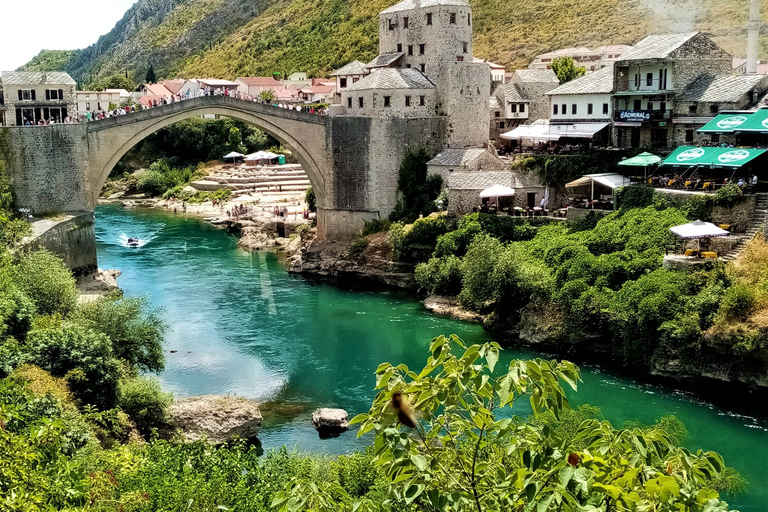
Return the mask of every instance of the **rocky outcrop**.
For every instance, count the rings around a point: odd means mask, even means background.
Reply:
[[[424,305],[427,310],[435,314],[446,316],[465,321],[478,322],[482,323],[483,317],[478,313],[466,309],[461,306],[456,298],[434,295],[425,298]]]
[[[96,300],[104,295],[116,292],[121,294],[122,292],[119,288],[117,282],[117,278],[123,273],[119,270],[106,270],[98,269],[96,273],[90,276],[83,277],[79,279],[77,284],[81,302],[86,302]]]
[[[169,415],[171,424],[182,431],[185,439],[190,442],[205,439],[214,444],[222,444],[236,438],[242,438],[249,439],[257,437],[263,419],[257,403],[242,397],[230,396],[205,395],[175,401],[170,408]]]
[[[320,408],[313,413],[311,420],[314,427],[321,436],[326,435],[337,435],[349,429],[348,421],[348,415],[346,411],[342,409],[326,408]]]

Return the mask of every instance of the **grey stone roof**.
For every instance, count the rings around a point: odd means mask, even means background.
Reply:
[[[539,83],[560,83],[554,72],[550,69],[541,70],[537,69],[520,69],[515,71],[515,74],[517,74],[522,82]]]
[[[366,65],[367,68],[371,68],[386,67],[390,65],[398,60],[403,57],[404,53],[400,52],[395,52],[393,53],[385,53],[381,54],[374,59]]]
[[[448,175],[448,188],[454,190],[474,190],[481,191],[495,185],[499,185],[513,188],[517,185],[515,177],[513,173],[508,171],[460,171],[451,173]]]
[[[330,76],[360,75],[366,74],[368,70],[365,64],[358,60],[354,60],[333,72]]]
[[[497,90],[503,97],[505,101],[510,102],[518,102],[516,103],[526,102],[530,101],[526,94],[521,90],[518,84],[508,84],[501,86]]]
[[[65,72],[24,72],[4,71],[2,74],[2,80],[4,85],[76,85],[75,81],[70,75]]]
[[[475,160],[484,154],[487,150],[483,148],[472,148],[466,149],[450,148],[442,151],[434,158],[427,163],[428,166],[463,166],[468,164]]]
[[[648,36],[631,49],[622,55],[619,60],[623,61],[632,60],[659,59],[669,58],[670,54],[700,33],[692,32],[690,33],[684,33]]]
[[[387,14],[410,10],[422,8],[442,6],[458,6],[469,7],[469,3],[468,0],[404,0],[389,8],[381,12],[381,14]]]
[[[729,102],[733,103],[741,101],[743,96],[750,92],[766,78],[765,75],[729,75],[720,77],[706,76],[700,78],[687,86],[678,99],[681,101],[714,102]]]
[[[419,71],[411,68],[385,68],[374,72],[362,79],[346,88],[346,91],[353,91],[377,89],[431,89],[435,88],[435,84]]]
[[[492,110],[495,109],[499,109],[503,108],[501,103],[498,97],[494,95],[493,94],[490,98],[490,107]]]
[[[546,93],[548,95],[563,95],[586,94],[605,94],[613,92],[614,86],[614,73],[613,66],[610,65],[566,83]]]

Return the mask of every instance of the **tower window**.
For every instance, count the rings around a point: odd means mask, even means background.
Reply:
[[[358,100],[358,104],[359,108],[363,108],[364,106],[364,99],[363,97],[359,97]]]
[[[426,16],[426,24],[428,25],[432,25],[432,13],[427,13]]]
[[[463,53],[468,53],[468,44],[467,42],[463,42]]]
[[[411,56],[413,55],[413,45],[408,45],[408,55]]]
[[[471,13],[468,13],[467,15],[468,25],[471,26]]]
[[[403,28],[409,28],[409,18],[407,17],[403,17]]]
[[[419,102],[420,106],[425,106],[425,96],[423,95],[422,94],[419,98]]]
[[[424,55],[425,53],[425,44],[423,43],[421,44],[419,44],[419,53],[420,55]]]
[[[420,65],[420,71],[423,73],[425,73],[425,65],[426,64],[422,63]]]
[[[348,108],[352,108],[352,98],[350,97],[351,98],[347,98],[347,104]]]
[[[390,107],[391,105],[391,97],[389,96],[384,96],[384,107]]]
[[[407,107],[411,106],[411,96],[405,96],[405,106]]]
[[[456,13],[450,13],[450,24],[456,24]]]
[[[402,52],[403,48],[402,43],[398,43],[397,46],[397,51],[398,53]]]

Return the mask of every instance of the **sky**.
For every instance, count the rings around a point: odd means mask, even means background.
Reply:
[[[0,31],[0,71],[13,70],[25,64],[42,50],[68,50],[84,48],[96,42],[98,37],[109,32],[136,0],[0,0],[3,20],[17,20],[17,22],[3,22]]]

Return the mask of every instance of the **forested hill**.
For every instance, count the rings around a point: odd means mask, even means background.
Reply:
[[[140,82],[150,61],[160,77],[199,76],[234,77],[306,70],[312,75],[322,75],[356,58],[364,60],[377,54],[378,12],[398,0],[138,0],[114,29],[89,48],[76,52],[63,67],[82,83],[113,74],[127,72]],[[744,56],[748,0],[720,0],[716,2],[697,0],[471,0],[475,16],[475,55],[507,65],[509,70],[526,64],[536,54],[565,46],[613,44],[631,44],[650,33],[699,30],[709,35],[735,56]],[[39,69],[54,63],[61,67],[61,58],[52,59],[42,55],[36,58],[35,68]],[[762,56],[768,53],[768,39],[762,38]],[[763,0],[763,12],[768,12],[768,0]]]

